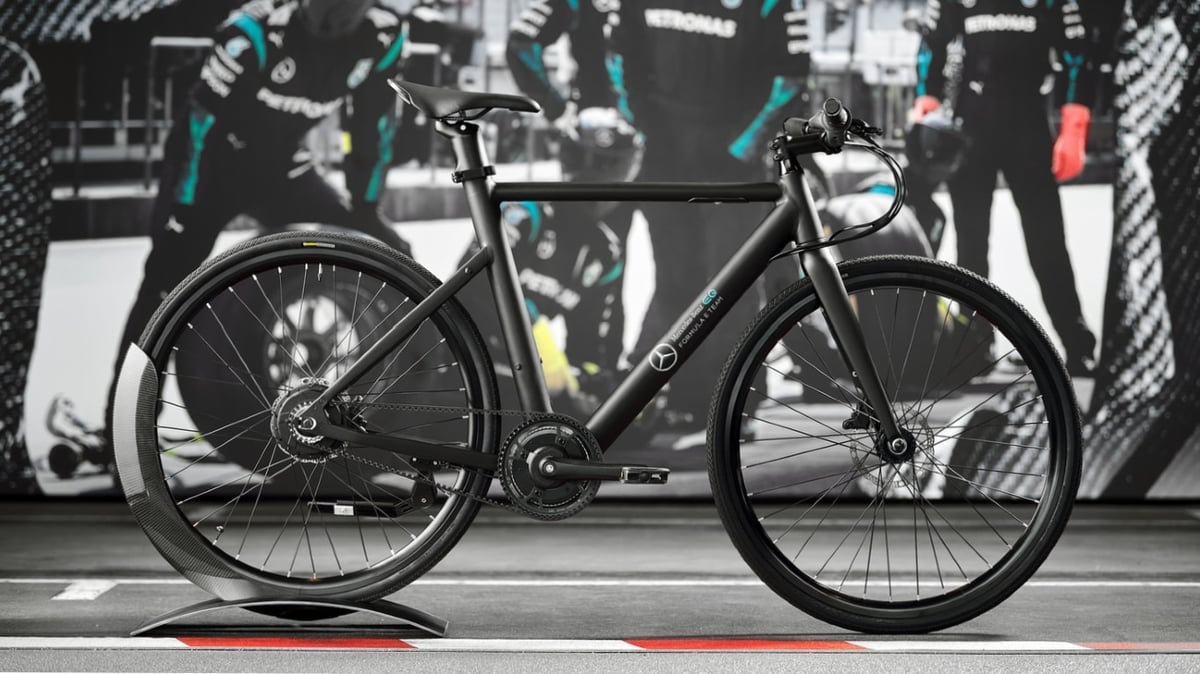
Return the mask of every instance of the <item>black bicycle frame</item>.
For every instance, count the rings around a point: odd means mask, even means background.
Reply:
[[[476,124],[437,122],[436,131],[451,140],[459,166],[453,177],[463,185],[481,250],[373,345],[351,368],[338,377],[308,409],[320,410],[412,333],[420,323],[485,267],[488,273],[522,411],[550,412],[551,406],[512,252],[506,241],[500,221],[500,205],[505,202],[584,201],[714,203],[775,202],[775,206],[662,337],[585,423],[603,449],[607,449],[689,358],[731,308],[754,283],[772,259],[791,242],[814,242],[824,238],[813,199],[800,167],[784,158],[779,182],[709,183],[607,183],[493,182]],[[811,281],[845,357],[888,442],[901,438],[882,384],[868,354],[862,332],[835,264],[826,247],[800,253],[800,265]],[[412,438],[358,433],[335,425],[318,414],[314,431],[335,439],[366,444],[425,458],[445,460],[473,467],[487,467],[494,459],[463,450],[453,451]]]

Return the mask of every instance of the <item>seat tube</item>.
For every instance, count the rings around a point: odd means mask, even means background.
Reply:
[[[492,199],[491,167],[488,163],[477,125],[468,122],[448,123],[438,121],[436,131],[451,140],[457,161],[456,181],[461,182],[465,191],[472,221],[479,243],[494,252],[488,275],[521,407],[524,411],[551,412],[551,404],[544,380],[540,360],[530,326],[530,321],[511,248],[501,226],[498,204]]]
[[[878,372],[867,348],[861,325],[855,312],[837,267],[828,248],[811,250],[801,254],[801,267],[811,280],[817,297],[828,319],[831,329],[856,383],[869,403],[888,443],[902,439],[894,413]],[[797,226],[797,242],[815,241],[825,236],[810,189],[804,180],[802,168],[783,176],[783,185],[788,194],[800,204]]]

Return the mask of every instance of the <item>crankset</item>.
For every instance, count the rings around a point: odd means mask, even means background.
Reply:
[[[600,487],[597,479],[575,479],[557,474],[561,462],[566,461],[575,464],[591,465],[601,460],[601,451],[595,439],[587,429],[569,417],[557,414],[524,422],[513,431],[502,447],[499,465],[499,475],[504,491],[511,501],[526,514],[537,519],[549,521],[565,519],[583,510],[593,499]]]

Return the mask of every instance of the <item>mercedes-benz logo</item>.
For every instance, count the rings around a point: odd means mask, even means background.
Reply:
[[[653,348],[648,357],[648,361],[651,367],[657,371],[664,372],[671,370],[676,364],[678,360],[678,353],[672,345],[665,343],[660,343]]]

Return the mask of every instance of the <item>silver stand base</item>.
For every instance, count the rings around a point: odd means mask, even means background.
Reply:
[[[188,618],[223,609],[239,608],[286,620],[301,621],[323,620],[353,613],[369,614],[389,619],[437,637],[445,636],[449,621],[417,609],[380,598],[369,602],[344,602],[333,600],[282,600],[254,599],[231,601],[211,599],[206,601],[177,609],[154,618],[132,631],[130,636],[139,636]],[[367,629],[382,629],[375,627]]]

